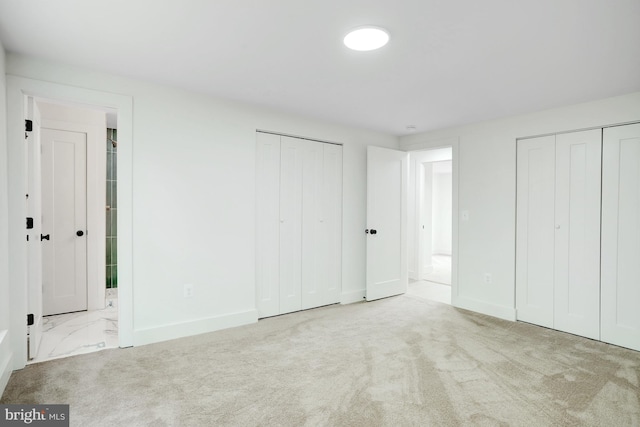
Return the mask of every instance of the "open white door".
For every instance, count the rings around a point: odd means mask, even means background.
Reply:
[[[407,233],[408,153],[406,152],[369,146],[367,154],[367,249],[366,298],[369,301],[404,293],[406,292],[408,283]]]
[[[28,240],[27,272],[28,280],[28,321],[27,336],[28,360],[32,359],[37,355],[42,335],[42,314],[43,310],[42,299],[42,245],[40,240],[42,215],[41,204],[41,145],[40,132],[41,120],[40,113],[33,98],[29,97],[26,103],[26,113],[27,120],[31,120],[32,131],[27,133],[27,194],[26,199],[27,215],[29,219]]]
[[[50,315],[87,310],[87,251],[86,228],[87,220],[86,185],[86,161],[87,137],[84,133],[42,128],[41,133],[42,155],[42,225],[45,241],[42,248],[43,260],[43,314]]]

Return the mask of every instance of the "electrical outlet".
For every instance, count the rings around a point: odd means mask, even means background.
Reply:
[[[184,296],[184,298],[189,298],[193,297],[194,292],[192,284],[184,284],[183,290]]]
[[[487,284],[491,284],[492,282],[492,274],[490,273],[484,273],[484,283]]]

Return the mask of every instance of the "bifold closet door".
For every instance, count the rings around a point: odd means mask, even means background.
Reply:
[[[256,184],[256,299],[259,318],[266,317],[339,302],[341,289],[342,227],[342,146],[296,138],[257,132]]]
[[[302,309],[312,308],[339,302],[341,287],[341,248],[342,184],[342,147],[335,145],[305,140],[299,140],[303,153],[302,194]]]
[[[517,221],[516,274],[516,304],[518,320],[524,321],[551,328],[553,327],[554,289],[555,199],[555,136],[547,136],[518,141],[517,150]]]
[[[554,328],[563,331],[595,339],[600,338],[600,223],[601,193],[601,129],[556,135],[556,156],[555,171],[556,179],[555,202],[555,267],[554,290]]]
[[[634,124],[603,129],[602,196],[602,261],[601,340],[611,343],[640,351],[640,161],[640,124]]]
[[[280,314],[302,310],[302,273],[303,247],[302,243],[303,227],[303,175],[305,158],[309,157],[307,141],[289,137],[281,136],[280,187],[280,234],[279,238],[280,260]]]
[[[517,151],[517,214],[516,299],[517,319],[599,340],[600,263],[601,130],[594,130],[541,137],[518,141]]]
[[[280,135],[257,133],[256,166],[256,302],[259,318],[266,317],[280,314],[280,254],[279,249],[280,233],[279,229],[280,215],[280,153]]]

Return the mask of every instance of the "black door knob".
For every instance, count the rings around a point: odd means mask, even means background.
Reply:
[[[50,241],[50,236],[49,234],[45,235],[42,235],[41,233],[40,239],[41,241],[46,240]]]
[[[370,234],[374,235],[377,234],[377,230],[373,229],[371,229],[370,232]]]
[[[82,230],[78,230],[76,233],[77,236],[80,237],[84,235],[84,232]]]

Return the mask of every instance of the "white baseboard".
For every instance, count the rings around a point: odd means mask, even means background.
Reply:
[[[248,311],[229,314],[165,325],[157,327],[137,330],[134,331],[134,346],[149,344],[169,340],[206,333],[253,323],[257,322],[258,318],[257,310],[248,310]]]
[[[366,292],[364,289],[363,290],[355,291],[344,293],[341,294],[341,299],[340,303],[343,304],[349,304],[359,302],[361,302],[365,300]]]
[[[516,321],[516,311],[514,307],[507,307],[462,297],[456,297],[452,295],[452,305],[456,307],[503,319],[511,321]]]
[[[2,396],[13,370],[13,353],[11,350],[9,341],[7,337],[7,331],[0,331],[0,396]]]

